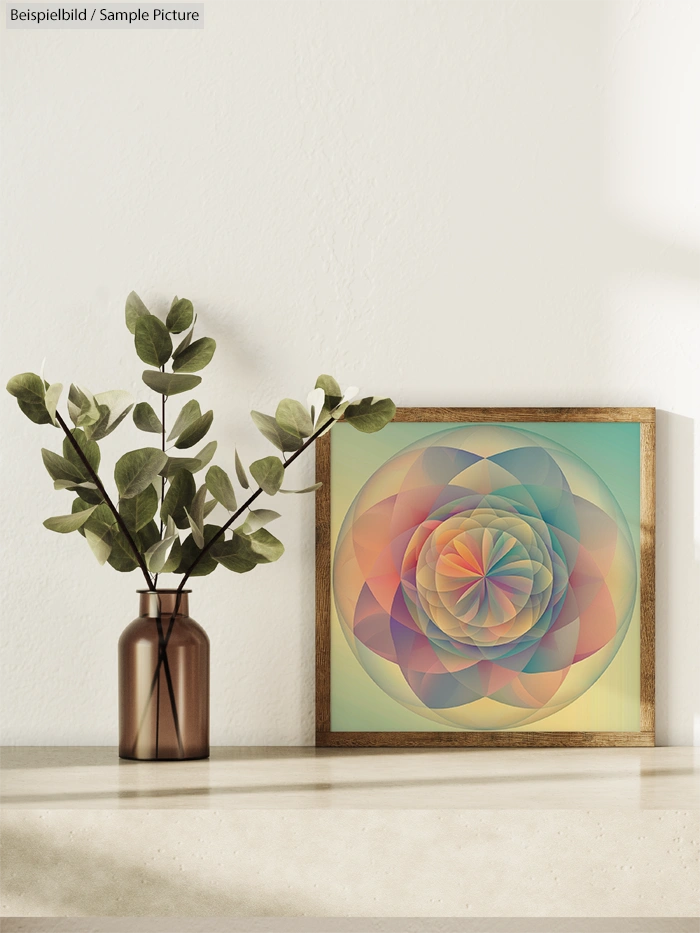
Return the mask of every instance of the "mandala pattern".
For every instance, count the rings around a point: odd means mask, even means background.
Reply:
[[[401,451],[378,469],[361,489],[342,523],[334,559],[334,593],[341,627],[358,661],[377,684],[404,707],[438,723],[469,730],[506,729],[539,721],[566,707],[589,689],[611,663],[627,632],[636,602],[638,573],[634,546],[623,512],[601,478],[566,447],[528,430],[501,425],[482,424],[439,431]]]

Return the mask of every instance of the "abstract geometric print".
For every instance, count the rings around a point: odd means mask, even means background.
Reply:
[[[634,613],[638,586],[638,559],[628,523],[618,502],[600,476],[580,457],[556,441],[525,428],[501,424],[478,424],[437,430],[390,457],[365,482],[346,513],[339,530],[333,564],[333,591],[340,627],[357,661],[382,691],[407,710],[443,726],[473,731],[507,729],[538,722],[567,707],[590,689],[609,666],[625,638]]]

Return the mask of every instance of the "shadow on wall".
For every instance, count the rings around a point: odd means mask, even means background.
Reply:
[[[6,814],[2,835],[3,910],[19,915],[54,914],[60,916],[170,916],[175,917],[312,915],[319,911],[293,891],[277,892],[267,879],[258,891],[234,891],[236,884],[232,878],[227,891],[217,890],[217,880],[207,884],[185,872],[171,859],[159,869],[144,863],[128,863],[123,856],[110,855],[103,846],[92,846],[73,838],[63,846],[47,838],[47,832],[25,829],[10,825]]]
[[[677,729],[684,711],[672,708],[668,698],[673,695],[671,677],[679,678],[690,684],[697,682],[697,658],[700,653],[700,628],[687,625],[689,617],[695,619],[700,598],[700,569],[695,555],[694,500],[694,419],[659,410],[657,414],[657,488],[656,532],[657,536],[656,635],[656,718],[657,744],[667,746],[672,722]],[[682,724],[697,747],[700,743],[700,697],[696,697],[695,709],[688,707],[685,714],[691,722]],[[674,640],[688,638],[687,650],[683,652],[674,646]],[[675,546],[676,556],[672,564],[670,552],[671,539]],[[684,591],[677,589],[678,581],[683,581]],[[672,656],[674,666],[672,675],[670,660]]]

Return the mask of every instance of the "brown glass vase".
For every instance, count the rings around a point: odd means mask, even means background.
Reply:
[[[202,627],[189,616],[188,591],[182,591],[178,605],[176,590],[158,590],[152,592],[140,591],[140,615],[126,627],[119,640],[119,754],[121,758],[139,760],[178,760],[209,758],[209,639]]]

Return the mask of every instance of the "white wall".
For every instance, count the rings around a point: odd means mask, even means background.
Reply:
[[[237,443],[251,460],[267,449],[246,417],[251,406],[269,410],[283,395],[302,396],[324,370],[407,405],[653,405],[658,407],[658,730],[661,743],[692,744],[700,744],[699,496],[694,447],[700,409],[698,295],[698,4],[691,2],[299,2],[267,3],[208,0],[203,32],[3,32],[4,224],[3,377],[45,365],[48,379],[81,382],[97,391],[120,387],[148,398],[121,311],[132,287],[161,311],[174,293],[194,299],[203,330],[220,344],[199,398],[214,405],[223,465]],[[138,577],[99,568],[79,536],[51,536],[40,524],[66,504],[45,475],[38,448],[58,443],[58,436],[23,419],[8,395],[0,401],[3,443],[2,740],[20,744],[108,744],[116,742],[116,639],[135,612]],[[282,561],[242,578],[220,571],[196,582],[192,611],[211,633],[214,744],[311,744],[313,713],[313,518],[310,497],[288,497],[279,530],[289,549]],[[104,443],[107,459],[144,438],[129,426]],[[312,462],[298,468],[300,484],[312,478]]]

